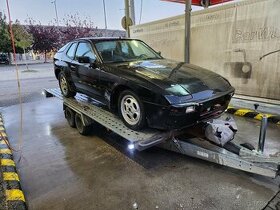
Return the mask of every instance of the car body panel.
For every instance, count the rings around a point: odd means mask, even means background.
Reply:
[[[55,72],[64,71],[72,85],[72,88],[79,92],[84,93],[98,100],[113,110],[117,107],[118,95],[121,90],[129,89],[136,93],[143,103],[147,114],[147,122],[150,127],[162,129],[173,129],[192,125],[200,121],[218,116],[224,112],[235,90],[226,79],[215,73],[206,69],[193,65],[174,61],[162,58],[127,62],[105,63],[95,47],[96,42],[110,40],[121,40],[118,38],[83,38],[73,42],[82,42],[86,41],[91,43],[93,52],[96,54],[96,60],[93,67],[90,63],[80,63],[75,59],[70,59],[65,55],[71,44],[63,52],[59,52],[55,55],[54,60]],[[194,106],[196,110],[191,113],[186,113],[186,107]]]

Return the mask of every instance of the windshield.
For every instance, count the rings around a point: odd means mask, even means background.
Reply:
[[[144,43],[140,41],[136,40],[114,40],[112,41],[101,41],[95,44],[96,48],[102,59],[104,63],[129,62],[132,61],[144,60],[155,59],[161,59],[162,57],[160,56],[152,49]]]

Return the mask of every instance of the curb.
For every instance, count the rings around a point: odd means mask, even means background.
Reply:
[[[28,66],[29,65],[44,64],[52,63],[52,61],[46,61],[48,62],[41,61],[43,62],[37,62],[27,63]],[[18,66],[21,66],[26,65],[26,63],[17,63]],[[14,63],[12,63],[7,66],[13,66],[17,65]]]
[[[1,113],[0,114],[0,160],[1,174],[3,181],[2,185],[4,189],[5,199],[6,206],[8,210],[27,210],[27,206],[25,200],[24,194],[21,188],[19,176],[16,169],[16,165],[13,159],[13,157],[11,149],[10,149],[8,140]]]
[[[236,108],[229,106],[226,111],[227,113],[232,114],[238,116],[250,118],[255,119],[261,121],[264,115],[267,116],[268,120],[268,122],[274,123],[275,124],[280,125],[280,116],[278,115],[271,114],[265,113],[261,113],[253,110],[240,108]]]

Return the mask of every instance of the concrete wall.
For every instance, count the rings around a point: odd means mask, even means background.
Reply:
[[[229,79],[232,84],[236,89],[236,93],[246,95],[280,100],[280,51],[280,31],[280,0],[248,0],[235,3],[198,11],[192,13],[191,32],[190,61],[194,64],[207,68],[220,74]],[[161,52],[164,57],[180,61],[183,61],[184,45],[184,15],[131,27],[131,36],[137,38],[144,40],[156,50]],[[271,52],[275,52],[264,57],[261,56]]]

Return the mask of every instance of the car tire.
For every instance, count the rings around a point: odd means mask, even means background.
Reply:
[[[67,98],[74,97],[76,94],[76,92],[71,90],[69,82],[66,77],[64,72],[60,72],[59,75],[59,85],[62,95]]]
[[[125,125],[129,128],[133,130],[139,130],[143,128],[146,124],[146,117],[143,103],[140,99],[136,94],[129,90],[125,90],[120,93],[118,100],[118,112]]]
[[[75,124],[77,129],[80,134],[85,136],[89,134],[91,126],[90,125],[86,126],[83,123],[82,118],[80,114],[76,113],[75,116]]]
[[[74,128],[76,127],[75,118],[75,113],[71,108],[67,107],[66,106],[64,113],[65,111],[65,118],[67,119],[68,123],[70,126],[70,127]]]

